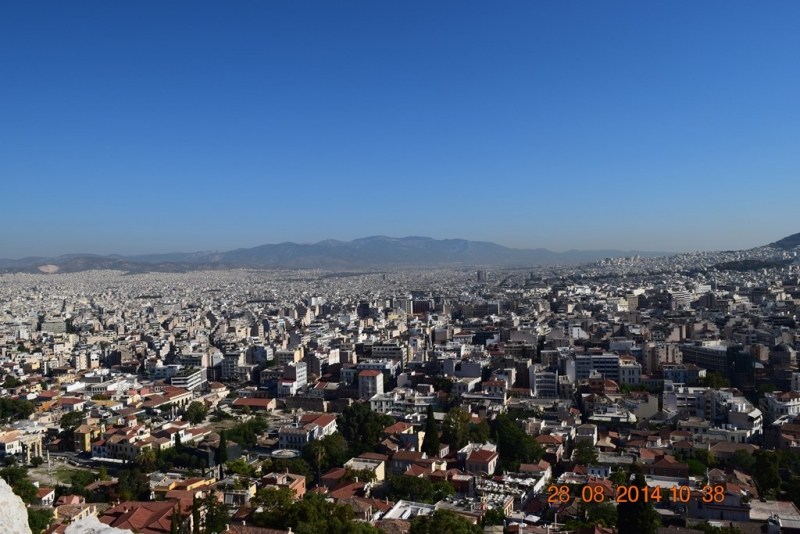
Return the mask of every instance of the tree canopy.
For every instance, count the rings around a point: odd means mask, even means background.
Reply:
[[[429,458],[438,457],[440,453],[440,447],[438,429],[435,420],[433,405],[428,405],[427,412],[425,434],[421,448],[421,449]]]
[[[335,433],[310,442],[303,451],[303,458],[309,465],[313,467],[317,476],[325,472],[332,467],[342,467],[350,458],[349,445],[344,436],[339,433]]]
[[[625,502],[619,503],[617,507],[618,523],[619,527],[618,534],[656,534],[660,525],[660,516],[651,503],[641,499],[634,502]],[[636,486],[642,489],[646,487],[646,481],[641,469],[636,463],[631,466],[631,472],[633,475],[633,480],[628,483],[632,486]]]
[[[249,448],[255,446],[257,442],[257,438],[268,428],[268,423],[262,418],[256,417],[243,423],[239,424],[226,431],[220,431],[220,436],[225,432],[226,439],[234,442],[245,448]]]
[[[451,451],[460,449],[467,445],[470,439],[469,431],[471,418],[468,412],[460,408],[454,408],[447,413],[444,419],[442,426],[443,433],[442,440],[450,446]]]
[[[500,414],[495,421],[493,430],[497,441],[499,458],[500,468],[509,471],[518,471],[520,463],[537,463],[542,457],[545,451],[534,438],[526,433],[506,414]]]
[[[780,487],[782,481],[779,470],[779,457],[773,452],[760,449],[753,454],[754,461],[753,472],[752,474],[761,494],[765,494],[777,491]]]
[[[408,500],[432,504],[441,500],[447,496],[455,494],[455,490],[449,482],[445,481],[441,481],[433,483],[428,479],[419,477],[405,476],[402,475],[389,478],[387,486],[387,496],[391,501]]]
[[[411,521],[410,534],[440,534],[444,533],[453,534],[483,534],[483,529],[479,526],[474,524],[466,518],[448,510],[437,510],[432,514],[418,516]]]
[[[394,418],[371,410],[367,404],[356,402],[345,408],[337,419],[337,427],[348,443],[354,456],[366,451],[373,451],[381,440],[383,429],[395,423]]]
[[[256,494],[256,502],[264,508],[252,518],[256,526],[278,529],[286,529],[291,528],[294,533],[301,534],[318,534],[322,532],[329,534],[378,534],[382,532],[367,523],[355,521],[355,513],[350,505],[342,505],[329,502],[322,496],[315,494],[307,494],[304,499],[294,500],[288,490],[281,489],[277,490],[263,490]]]
[[[189,404],[186,410],[184,415],[188,421],[192,424],[197,425],[203,422],[206,418],[208,414],[208,409],[204,403],[198,401],[194,401]]]
[[[590,441],[582,440],[576,444],[573,458],[578,465],[587,466],[597,464],[598,460],[598,454],[596,449]]]

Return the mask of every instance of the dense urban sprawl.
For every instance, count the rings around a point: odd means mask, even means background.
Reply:
[[[147,274],[99,271],[64,274],[7,274],[0,276],[0,355],[3,363],[0,442],[1,476],[28,505],[32,531],[64,532],[68,525],[94,515],[104,524],[146,534],[294,533],[573,532],[584,533],[799,532],[800,520],[800,373],[797,360],[800,278],[795,251],[763,247],[752,251],[685,254],[663,258],[618,258],[577,266],[542,266],[523,269],[388,269],[382,272],[232,270]]]

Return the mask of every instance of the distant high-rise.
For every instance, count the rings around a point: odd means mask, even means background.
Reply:
[[[479,282],[484,282],[488,280],[488,275],[486,270],[478,270],[476,274],[478,283]]]

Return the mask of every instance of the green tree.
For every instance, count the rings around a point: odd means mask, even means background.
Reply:
[[[309,494],[301,500],[293,500],[287,490],[271,490],[262,492],[255,497],[262,503],[263,511],[256,514],[253,519],[256,526],[285,530],[289,528],[297,534],[318,534],[322,532],[329,534],[377,534],[381,531],[366,523],[356,521],[355,513],[349,505],[339,505],[328,501],[322,496],[315,494]]]
[[[61,428],[65,430],[74,429],[81,425],[85,416],[84,412],[76,411],[74,412],[68,412],[62,416],[60,423]]]
[[[438,431],[435,419],[433,406],[428,404],[426,421],[425,434],[421,448],[421,451],[426,454],[430,458],[439,457],[440,453],[440,447]]]
[[[474,524],[466,518],[448,510],[437,510],[432,514],[418,516],[411,521],[410,534],[439,534],[443,533],[454,534],[482,534],[483,530],[480,526]]]
[[[728,466],[746,473],[752,473],[755,463],[755,457],[745,450],[741,449],[734,452],[728,462]]]
[[[449,481],[444,480],[433,483],[432,488],[433,492],[432,503],[438,502],[449,496],[453,496],[456,494],[455,489]]]
[[[15,388],[20,386],[24,383],[17,378],[11,375],[6,375],[5,379],[3,384],[4,388]]]
[[[366,451],[374,451],[381,439],[385,428],[395,423],[393,417],[372,411],[366,403],[356,402],[345,408],[337,420],[337,427],[350,446],[351,454],[355,456]]]
[[[490,428],[488,423],[484,418],[480,423],[476,424],[470,424],[469,433],[469,441],[476,443],[487,443],[490,439]]]
[[[71,489],[72,493],[89,498],[91,494],[86,488],[96,480],[96,475],[90,471],[84,470],[75,470],[70,477]]]
[[[54,522],[54,513],[52,508],[35,508],[27,507],[28,523],[32,533],[33,534],[39,534],[48,528]]]
[[[695,449],[694,454],[694,458],[700,462],[704,465],[710,468],[714,466],[715,460],[712,454],[709,450],[705,449]]]
[[[98,479],[102,481],[106,481],[110,480],[106,466],[102,465],[104,466],[100,466],[98,473]]]
[[[26,401],[8,398],[0,398],[0,421],[8,423],[14,421],[28,418],[35,410],[34,404],[30,401]]]
[[[259,489],[252,501],[260,507],[259,517],[255,518],[257,525],[264,526],[270,526],[274,528],[279,528],[286,523],[286,515],[293,504],[295,497],[292,490],[285,488],[277,488],[271,487]]]
[[[618,522],[617,508],[611,503],[603,502],[605,503],[580,503],[580,517],[571,519],[565,522],[565,530],[577,530],[583,528],[592,528],[596,525],[612,528],[616,526]]]
[[[471,416],[466,410],[459,408],[454,408],[447,413],[443,421],[442,426],[443,433],[442,440],[450,446],[451,450],[458,450],[466,446],[470,438],[470,426]]]
[[[598,454],[596,448],[592,445],[590,441],[582,440],[576,444],[573,458],[578,465],[586,466],[597,464],[598,458]]]
[[[227,507],[220,501],[216,492],[212,491],[203,499],[203,506],[205,510],[205,533],[219,533],[224,531],[230,520]]]
[[[350,459],[349,446],[346,439],[339,433],[335,433],[309,443],[303,452],[303,459],[316,470],[318,476],[332,467],[342,467],[346,461]]]
[[[0,475],[12,489],[14,493],[20,497],[24,502],[30,504],[35,503],[38,499],[38,488],[32,484],[28,478],[27,469],[21,466],[11,466],[0,469]]]
[[[585,511],[587,520],[590,525],[599,524],[606,527],[612,528],[617,526],[618,518],[617,508],[613,504],[606,502],[601,503],[593,503],[585,506]]]
[[[192,534],[201,534],[201,511],[200,500],[194,495],[192,503]]]
[[[698,385],[702,387],[717,388],[717,389],[726,388],[730,387],[730,381],[725,378],[721,375],[715,372],[707,372],[706,376],[699,379]]]
[[[753,477],[762,495],[776,491],[781,486],[781,479],[779,469],[778,457],[773,452],[760,449],[753,454],[754,460]]]
[[[180,511],[180,506],[176,505],[173,509],[170,518],[171,525],[170,526],[170,534],[181,534],[182,526],[182,519]]]
[[[533,438],[527,434],[506,414],[501,414],[496,418],[493,430],[497,440],[500,468],[509,471],[518,471],[520,463],[535,463],[542,459],[545,450]]]
[[[226,472],[240,475],[250,477],[256,476],[256,470],[255,466],[247,463],[243,458],[239,458],[239,459],[225,463]]]
[[[228,440],[239,444],[246,448],[252,447],[256,445],[258,436],[262,434],[269,426],[263,418],[257,417],[239,424],[228,430],[226,435]]]
[[[30,462],[33,467],[38,467],[44,464],[44,459],[40,456],[36,456],[31,458],[31,462]]]
[[[208,414],[208,409],[203,402],[193,401],[188,406],[184,415],[189,422],[194,425],[201,424],[206,418]]]
[[[613,484],[617,486],[626,485],[628,481],[628,473],[624,469],[620,467],[613,471],[609,477]]]
[[[708,467],[696,459],[691,458],[686,461],[688,468],[690,476],[704,476],[707,471]]]
[[[500,508],[492,508],[487,510],[484,516],[483,521],[483,526],[504,525],[506,516],[505,512]]]
[[[227,435],[225,430],[221,430],[219,433],[219,444],[216,453],[216,464],[220,466],[224,466],[228,461]]]
[[[117,474],[118,480],[118,498],[123,501],[134,500],[150,500],[150,487],[148,475],[136,467],[121,469]]]
[[[617,507],[618,521],[619,526],[618,534],[656,534],[660,523],[660,516],[651,503],[641,499],[635,502],[627,502],[619,503]],[[638,464],[633,464],[630,469],[634,479],[628,484],[637,486],[640,490],[646,487],[646,480]]]
[[[149,447],[141,450],[139,454],[135,457],[134,463],[138,466],[145,472],[153,472],[156,468],[156,451]]]

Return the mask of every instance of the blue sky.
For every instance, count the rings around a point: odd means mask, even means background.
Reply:
[[[679,251],[748,248],[800,231],[793,195],[800,180],[800,2],[467,2],[0,2],[0,258],[82,252],[131,253],[228,249],[285,241],[309,242],[376,235],[454,237],[557,250],[610,248]]]

